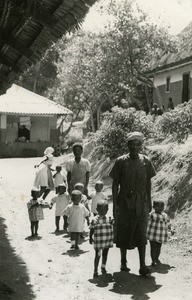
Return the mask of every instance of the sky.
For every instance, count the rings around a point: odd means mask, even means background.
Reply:
[[[166,24],[169,28],[169,33],[175,35],[182,31],[192,20],[192,0],[135,0],[144,11],[148,14],[153,23],[160,22]],[[93,31],[102,29],[106,22],[106,17],[99,14],[96,10],[94,5],[90,10],[86,17],[83,27],[84,29],[93,30]]]

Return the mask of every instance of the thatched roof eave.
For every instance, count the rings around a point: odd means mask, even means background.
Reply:
[[[80,28],[82,22],[91,5],[93,5],[97,0],[36,0],[32,1],[22,0],[7,0],[5,1],[0,1],[0,94],[4,94],[6,91],[14,82],[28,67],[37,62],[42,58],[48,48],[65,34]]]

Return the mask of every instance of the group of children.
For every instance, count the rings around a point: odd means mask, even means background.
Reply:
[[[50,210],[55,203],[55,218],[56,232],[59,232],[60,228],[60,219],[62,216],[64,221],[63,230],[70,232],[71,246],[71,250],[79,250],[79,239],[83,237],[85,219],[90,230],[89,242],[94,245],[95,254],[94,265],[94,277],[98,277],[98,268],[100,257],[102,257],[101,272],[106,273],[106,265],[109,248],[113,247],[114,235],[113,231],[114,225],[114,221],[109,217],[107,217],[108,208],[109,208],[106,195],[102,192],[103,188],[103,182],[98,180],[95,184],[95,192],[90,195],[89,198],[83,194],[84,188],[83,183],[77,183],[70,195],[68,193],[65,178],[61,173],[61,167],[57,166],[54,178],[56,196],[52,198],[50,204],[45,204],[42,200],[38,200],[40,191],[36,188],[32,189],[31,194],[32,198],[28,203],[28,211],[31,224],[31,236],[34,237],[38,235],[38,226],[40,220],[44,219],[43,210],[44,207],[49,207]],[[149,213],[147,233],[147,237],[150,243],[150,253],[152,261],[152,266],[156,266],[160,262],[159,258],[161,250],[162,243],[166,242],[168,238],[168,230],[171,230],[170,222],[167,215],[164,211],[164,201],[153,201],[153,211]],[[91,211],[89,207],[89,201],[91,201]],[[92,216],[92,219],[90,223],[90,216]]]

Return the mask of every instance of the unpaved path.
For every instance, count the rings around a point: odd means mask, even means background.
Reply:
[[[93,247],[88,242],[88,235],[80,246],[82,250],[75,252],[69,250],[70,246],[68,234],[62,232],[58,235],[54,235],[54,210],[44,209],[45,220],[40,222],[39,231],[40,236],[38,240],[29,240],[30,226],[27,212],[26,203],[30,198],[30,190],[34,179],[35,171],[33,167],[40,160],[37,158],[0,159],[0,166],[1,173],[0,184],[0,231],[1,235],[0,248],[0,299],[3,300],[11,299],[15,300],[19,299],[58,300],[69,299],[98,300],[105,299],[112,300],[124,299],[145,300],[149,299],[162,300],[188,300],[192,299],[192,259],[187,255],[184,256],[177,244],[177,240],[173,240],[162,248],[162,265],[153,269],[152,275],[144,279],[138,275],[138,259],[137,250],[129,251],[128,255],[129,265],[131,269],[131,273],[119,272],[119,250],[115,247],[110,249],[107,269],[109,273],[105,276],[100,275],[98,280],[92,280],[94,253]],[[147,263],[150,264],[149,251],[147,246]],[[53,193],[49,195],[48,200],[55,194]]]

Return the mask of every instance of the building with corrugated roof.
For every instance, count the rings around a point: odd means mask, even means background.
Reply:
[[[46,98],[36,94],[21,87],[13,84],[11,88],[7,90],[6,94],[0,96],[0,157],[12,157],[35,156],[42,156],[45,148],[51,145],[53,145],[59,142],[59,137],[60,133],[57,127],[57,120],[59,116],[72,114],[72,111]]]
[[[175,53],[171,53],[163,55],[160,59],[153,59],[150,64],[147,72],[153,79],[154,88],[153,91],[153,102],[157,103],[160,107],[164,106],[165,109],[167,109],[169,98],[173,99],[174,106],[189,101],[192,97],[192,22],[180,33],[179,38],[185,41],[179,51]]]

